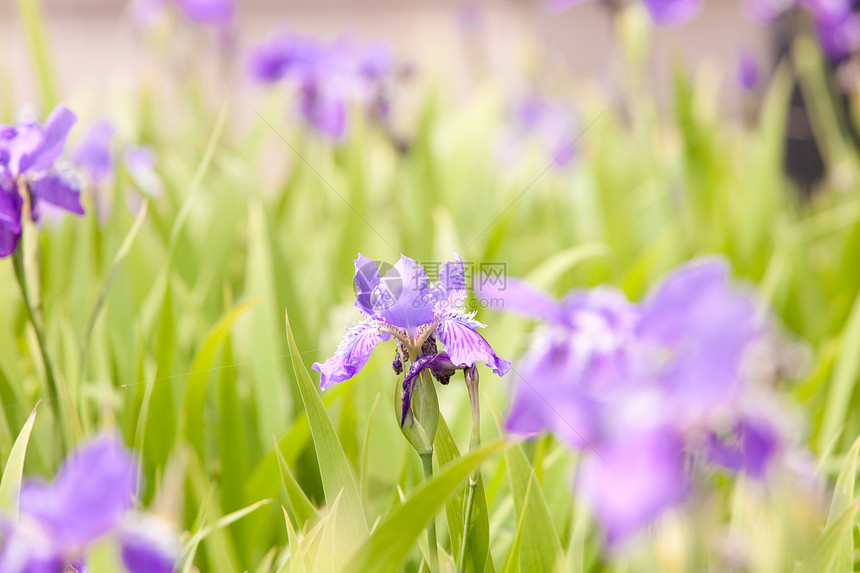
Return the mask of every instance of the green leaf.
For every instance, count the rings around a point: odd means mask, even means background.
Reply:
[[[24,463],[28,444],[35,420],[38,407],[37,403],[18,435],[7,459],[0,482],[0,510],[5,510],[13,518],[17,517],[19,501],[18,495],[22,484]]]
[[[403,561],[428,523],[436,514],[448,498],[481,463],[491,456],[503,450],[505,446],[504,442],[497,441],[476,449],[458,460],[440,469],[440,473],[427,482],[422,483],[405,502],[394,510],[374,531],[364,544],[359,547],[349,560],[343,570],[346,573],[366,573],[395,571]]]
[[[285,522],[288,535],[289,551],[290,549],[289,559],[278,569],[277,573],[285,573],[288,571],[291,573],[306,573],[307,569],[302,550],[296,533],[290,521],[286,508],[283,508]]]
[[[852,525],[858,509],[857,502],[853,502],[842,514],[823,531],[813,545],[813,553],[799,566],[799,573],[818,573],[837,572],[841,573],[847,570],[836,568],[842,554],[843,542],[846,536],[852,533]]]
[[[533,478],[534,472],[530,465],[521,445],[516,444],[506,450],[505,457],[514,505],[518,514],[525,510],[524,534],[520,556],[520,571],[551,571],[562,553],[561,543],[552,521],[549,509],[540,484],[536,481],[529,487],[530,482]]]
[[[581,263],[590,259],[598,257],[607,257],[611,250],[606,244],[598,243],[593,243],[574,246],[558,253],[547,259],[537,268],[530,272],[526,278],[527,282],[548,290],[566,273]]]
[[[226,515],[220,518],[213,523],[203,527],[192,535],[186,545],[186,550],[183,559],[184,564],[182,570],[184,573],[190,571],[197,548],[201,542],[214,532],[221,530],[255,511],[259,508],[272,502],[272,500],[261,500],[251,505]]]
[[[489,549],[490,534],[489,527],[489,515],[482,477],[479,473],[474,495],[470,525],[470,534],[466,550],[467,558],[464,562],[465,570],[470,573],[482,573],[486,570],[494,571]],[[445,505],[450,540],[456,564],[460,562],[460,552],[462,543],[466,497],[469,486],[465,484],[456,490],[455,494],[450,496]],[[442,467],[460,458],[460,452],[444,418],[441,415],[434,444],[438,465]]]
[[[300,530],[308,522],[314,523],[319,517],[319,514],[316,508],[307,497],[305,493],[295,478],[282,454],[277,441],[274,444],[276,454],[278,459],[280,472],[291,510]]]
[[[221,318],[210,330],[205,338],[192,363],[187,385],[184,406],[184,428],[185,436],[199,454],[201,460],[205,460],[204,443],[204,426],[203,413],[205,409],[206,386],[217,350],[228,335],[235,320],[246,310],[258,302],[255,298],[237,306]]]
[[[855,441],[845,459],[836,481],[825,528],[833,527],[835,522],[854,504],[855,494],[855,487],[857,472],[858,452],[860,452],[860,436]],[[854,530],[850,529],[843,538],[834,560],[832,571],[852,571],[854,562]]]
[[[523,535],[528,507],[529,495],[531,487],[534,482],[533,476],[528,482],[526,495],[522,510],[519,515],[516,532],[503,566],[502,573],[516,573],[519,569],[519,560]]]
[[[285,311],[287,340],[296,380],[308,418],[318,460],[326,501],[330,506],[342,491],[342,504],[341,517],[338,521],[338,550],[348,552],[367,536],[367,525],[359,494],[346,457],[333,425],[326,411],[322,400],[303,363],[290,326],[288,315]]]
[[[49,111],[60,102],[59,94],[55,80],[56,76],[53,71],[48,51],[48,45],[44,29],[43,20],[37,0],[19,0],[18,6],[35,66],[37,78],[44,108]]]
[[[857,350],[860,346],[860,294],[858,294],[841,337],[840,351],[835,363],[833,377],[828,388],[823,420],[818,434],[817,447],[821,452],[837,432],[844,422],[851,400],[851,396],[860,376],[860,354]]]

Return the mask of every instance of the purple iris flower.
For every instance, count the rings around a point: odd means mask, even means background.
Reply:
[[[90,545],[110,534],[118,534],[123,562],[130,573],[167,573],[172,571],[181,554],[178,539],[166,522],[154,516],[133,514],[131,510],[137,489],[137,467],[128,451],[116,436],[102,435],[84,444],[66,459],[52,483],[37,481],[25,482],[20,493],[20,513],[18,521],[2,521],[2,543],[0,547],[0,570],[4,573],[62,573],[66,571],[84,571],[85,554]]]
[[[578,151],[574,144],[577,134],[577,123],[574,116],[567,107],[557,102],[534,96],[528,96],[520,99],[513,104],[509,112],[509,119],[501,140],[502,162],[507,163],[510,156],[523,154],[526,143],[533,140],[540,148],[545,156],[549,158],[556,167],[564,167],[572,163]]]
[[[663,26],[679,24],[687,21],[695,17],[702,9],[703,0],[642,0],[653,21],[657,24]]]
[[[695,17],[701,11],[703,0],[641,0],[651,18],[657,25],[664,26],[679,24],[687,21]],[[565,9],[570,6],[594,0],[547,0],[549,7],[557,11]]]
[[[858,0],[746,0],[744,7],[747,14],[755,20],[762,22],[770,22],[790,8],[797,6],[805,8],[814,21],[820,45],[825,54],[832,63],[839,64],[860,48],[860,15],[853,12]]]
[[[349,107],[354,103],[364,104],[368,109],[387,109],[382,101],[384,84],[393,73],[394,65],[390,49],[385,43],[375,42],[361,47],[344,38],[328,43],[309,37],[286,33],[274,38],[252,50],[248,65],[250,77],[259,83],[270,85],[284,80],[297,88],[299,112],[307,123],[319,133],[335,141],[341,140],[347,132]]]
[[[741,88],[746,91],[752,91],[758,86],[759,80],[759,70],[758,65],[754,57],[749,52],[743,52],[738,56],[737,69],[737,81]]]
[[[685,501],[690,489],[690,481],[687,469],[683,437],[666,426],[638,431],[623,439],[602,443],[600,447],[600,456],[590,455],[584,458],[577,479],[577,487],[592,505],[595,514],[604,527],[608,545],[615,545],[629,538],[667,509]]]
[[[592,505],[611,545],[624,541],[669,508],[684,501],[690,489],[690,455],[700,451],[709,462],[762,479],[784,440],[780,432],[764,416],[751,416],[746,412],[762,390],[755,387],[747,367],[750,354],[766,335],[765,322],[752,294],[730,283],[728,264],[716,257],[689,262],[668,275],[640,304],[631,304],[621,292],[604,286],[587,291],[573,291],[558,302],[521,282],[508,280],[504,291],[485,286],[477,294],[484,298],[503,298],[505,310],[526,314],[543,321],[517,369],[518,379],[506,425],[509,432],[531,436],[547,430],[584,454],[576,486]]]
[[[113,162],[111,150],[111,145],[114,135],[114,129],[111,123],[107,121],[99,121],[93,125],[75,149],[72,155],[73,162],[87,173],[94,184],[98,184],[108,177],[113,171]]]
[[[123,153],[123,163],[130,176],[141,191],[145,194],[151,197],[159,196],[163,190],[163,183],[160,177],[156,171],[156,154],[152,148],[145,146],[127,146]]]
[[[199,24],[228,28],[233,25],[236,11],[235,0],[174,0],[176,5],[182,14],[190,20]],[[169,0],[136,0],[132,6],[132,14],[135,21],[139,24],[145,26],[149,25],[164,12]]]
[[[743,10],[750,19],[762,23],[771,22],[784,12],[794,6],[797,0],[745,0],[743,6]]]
[[[64,166],[59,160],[65,146],[68,133],[76,121],[75,115],[61,104],[50,115],[43,126],[33,121],[24,121],[14,126],[0,126],[0,256],[8,256],[14,252],[21,232],[22,200],[19,191],[20,186],[26,186],[31,200],[31,216],[38,221],[40,204],[45,203],[76,214],[85,214],[80,201],[81,182],[75,171]]]
[[[738,420],[728,433],[721,435],[716,432],[710,433],[704,446],[706,458],[713,463],[735,472],[743,471],[758,479],[764,478],[768,467],[768,463],[781,446],[782,440],[775,426],[764,418],[748,416]]]
[[[80,562],[88,545],[117,528],[132,504],[136,489],[137,469],[130,455],[121,443],[112,436],[104,436],[91,441],[72,454],[61,467],[53,483],[26,481],[20,493],[20,517],[18,523],[5,525],[0,564],[0,569],[6,573],[37,571],[61,572],[64,566]]]
[[[823,51],[832,63],[838,64],[847,59],[860,48],[860,14],[849,10],[841,12],[837,12],[827,16],[817,18],[816,23],[817,34]]]
[[[121,558],[127,570],[132,573],[173,573],[181,555],[182,548],[172,526],[165,520],[155,515],[149,514],[136,514],[126,520],[120,530],[119,536],[121,548]]]
[[[399,344],[398,359],[393,366],[398,373],[402,372],[403,360],[412,361],[412,366],[404,384],[404,418],[407,410],[413,380],[420,370],[429,369],[438,379],[447,380],[455,369],[464,369],[482,361],[501,377],[511,368],[509,362],[497,356],[489,344],[476,330],[485,326],[474,319],[474,314],[461,310],[467,296],[464,267],[459,257],[443,265],[437,281],[431,283],[421,265],[404,255],[382,275],[376,261],[359,254],[355,262],[356,307],[366,319],[349,328],[333,356],[323,363],[314,363],[312,368],[321,373],[321,387],[325,389],[354,376],[365,366],[372,351],[380,343],[395,337]],[[444,345],[444,352],[437,349],[437,341]]]

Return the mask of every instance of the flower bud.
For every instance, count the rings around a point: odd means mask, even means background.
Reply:
[[[400,384],[396,385],[394,404],[396,417],[398,420],[403,419],[401,431],[406,438],[419,454],[433,453],[433,443],[438,425],[439,415],[439,409],[438,400],[434,386],[428,372],[424,370],[415,380],[411,396],[411,406],[402,417],[403,398],[404,392]]]

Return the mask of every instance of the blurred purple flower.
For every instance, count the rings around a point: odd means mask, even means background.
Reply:
[[[92,125],[90,129],[75,149],[72,155],[73,162],[87,173],[94,184],[98,184],[111,174],[113,170],[113,162],[111,150],[111,145],[114,134],[114,129],[111,123],[103,120]]]
[[[563,104],[534,96],[527,96],[516,101],[511,107],[508,114],[508,123],[504,129],[500,143],[501,161],[506,164],[513,156],[522,155],[528,141],[534,141],[556,167],[564,167],[570,164],[577,155],[577,149],[574,144],[577,134],[577,123],[572,113]]]
[[[124,151],[123,156],[123,162],[125,167],[132,179],[140,190],[145,194],[151,197],[159,196],[163,190],[163,183],[160,177],[156,171],[156,155],[152,148],[145,146],[127,146]]]
[[[192,21],[202,24],[221,26],[228,26],[232,24],[235,14],[235,0],[176,0],[177,4],[184,15]]]
[[[687,21],[698,15],[702,8],[703,3],[702,0],[642,0],[645,7],[656,24],[665,26],[679,24]]]
[[[131,573],[173,573],[181,555],[181,547],[179,540],[170,524],[163,519],[154,515],[147,515],[139,514],[127,519],[120,530],[121,557],[126,569]]]
[[[172,0],[183,15],[198,24],[216,26],[222,28],[228,28],[233,25],[235,17],[236,0]],[[164,12],[170,0],[135,0],[132,4],[132,16],[136,23],[142,26],[148,26]]]
[[[703,0],[641,0],[652,20],[658,25],[663,26],[678,24],[688,21],[698,15],[702,8]],[[547,0],[548,5],[552,10],[560,11],[577,4],[588,2],[594,0]]]
[[[598,519],[603,526],[608,544],[615,545],[627,539],[639,531],[644,525],[653,521],[664,511],[683,502],[690,491],[690,479],[685,464],[684,439],[669,427],[657,427],[636,432],[622,439],[600,444],[600,457],[591,454],[583,460],[577,479],[577,487],[590,503]]]
[[[517,281],[508,280],[504,290],[483,286],[477,293],[481,298],[503,299],[505,311],[524,313],[543,320],[517,370],[520,379],[507,420],[508,432],[531,436],[547,430],[584,453],[578,486],[593,507],[612,545],[627,539],[667,508],[683,501],[689,489],[688,453],[702,449],[710,462],[761,479],[783,440],[781,433],[761,417],[752,418],[742,409],[756,392],[745,366],[753,347],[765,337],[764,321],[751,293],[730,285],[728,265],[722,259],[706,258],[685,264],[668,275],[639,305],[631,304],[621,292],[604,287],[570,293],[559,302]]]
[[[746,91],[752,91],[758,86],[759,80],[759,70],[758,65],[754,57],[748,52],[743,52],[738,56],[737,71],[737,81],[741,88]]]
[[[298,111],[315,130],[333,140],[341,140],[348,130],[348,109],[352,103],[364,104],[368,109],[386,109],[387,105],[380,105],[384,84],[393,72],[393,58],[387,44],[376,42],[360,47],[344,38],[326,44],[317,39],[293,34],[285,34],[274,38],[254,49],[250,56],[248,66],[250,77],[259,83],[268,84],[284,81],[296,86],[298,94]]]
[[[837,64],[847,59],[860,48],[860,14],[848,10],[841,12],[821,12],[820,16],[816,18],[816,24],[817,34],[823,51],[832,63]]]
[[[114,436],[102,436],[87,443],[69,456],[60,469],[53,483],[26,481],[20,493],[20,517],[18,523],[5,522],[2,548],[0,552],[0,571],[7,573],[23,573],[31,571],[61,572],[65,566],[80,562],[88,545],[118,527],[132,504],[136,490],[137,468],[124,446]]]
[[[839,64],[860,48],[860,16],[853,9],[858,4],[857,0],[746,0],[744,5],[745,11],[752,19],[765,23],[773,20],[787,10],[795,6],[800,6],[806,9],[814,21],[820,45],[827,58],[835,64]]]
[[[743,471],[755,478],[760,479],[764,478],[770,461],[781,446],[782,440],[777,429],[767,421],[760,418],[746,417],[739,420],[725,436],[714,432],[709,435],[704,447],[706,458],[713,463],[735,472]]]
[[[325,389],[352,377],[362,369],[377,345],[393,337],[397,339],[404,359],[413,361],[412,371],[404,384],[404,417],[408,407],[408,396],[411,391],[411,382],[420,370],[428,368],[438,376],[449,376],[452,369],[465,369],[480,361],[485,363],[498,375],[503,376],[510,367],[510,363],[498,357],[489,344],[476,330],[485,326],[473,319],[474,313],[466,313],[461,308],[466,298],[464,267],[459,257],[443,265],[437,282],[431,283],[422,267],[412,259],[403,256],[381,276],[379,263],[359,254],[355,262],[356,307],[366,319],[350,327],[333,356],[323,363],[314,363],[312,368],[321,373],[321,387]],[[444,345],[445,353],[440,353],[436,346],[437,340]],[[403,363],[394,363],[395,371],[402,371]]]
[[[40,203],[44,202],[76,214],[85,214],[80,201],[81,181],[75,172],[63,166],[59,161],[69,132],[76,121],[75,115],[61,104],[50,115],[43,126],[33,121],[24,121],[14,126],[0,126],[0,257],[11,255],[16,248],[21,230],[22,202],[19,192],[20,184],[27,187],[31,200],[31,212],[34,220],[38,220]]]
[[[66,459],[52,483],[25,481],[20,494],[20,514],[17,521],[0,521],[3,537],[0,546],[0,570],[4,573],[60,573],[86,570],[85,561],[86,552],[92,544],[109,535],[117,534],[124,566],[131,573],[168,573],[173,571],[181,552],[178,536],[166,521],[153,515],[133,513],[131,508],[136,494],[138,469],[130,454],[116,435],[101,435],[83,444]]]

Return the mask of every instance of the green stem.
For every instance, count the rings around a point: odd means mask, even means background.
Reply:
[[[61,443],[69,448],[82,434],[79,421],[76,425],[73,414],[73,410],[68,403],[69,397],[56,376],[48,349],[43,324],[39,294],[38,265],[38,244],[35,235],[35,226],[32,217],[30,193],[26,183],[22,178],[18,183],[19,192],[23,201],[19,243],[13,255],[13,266],[28,318],[35,332],[47,383],[48,400],[51,402],[57,423],[65,438]]]
[[[474,366],[464,372],[470,401],[472,420],[472,428],[470,438],[470,451],[480,446],[481,441],[480,434],[480,405],[478,389],[478,375],[477,370]],[[465,572],[466,555],[470,534],[470,528],[474,499],[480,470],[476,470],[469,478],[469,484],[465,507],[463,531],[458,568],[459,572]]]
[[[430,563],[429,566],[432,573],[437,573],[439,569],[437,551],[436,526],[434,515],[427,527],[428,549]],[[431,452],[420,454],[424,473],[425,480],[432,479],[433,467],[432,458],[433,454],[431,450]]]
[[[460,551],[460,560],[458,568],[460,572],[465,572],[466,553],[469,539],[471,518],[473,505],[477,483],[477,478],[470,476],[464,516],[464,527]]]
[[[52,364],[47,349],[47,345],[40,322],[37,317],[38,313],[34,306],[30,296],[24,260],[24,245],[20,243],[13,255],[13,264],[16,280],[19,286],[29,321],[34,328],[48,384],[48,399],[51,403],[59,422],[60,418],[59,390]]]

